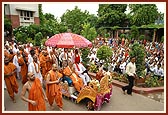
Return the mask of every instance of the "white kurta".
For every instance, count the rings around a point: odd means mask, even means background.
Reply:
[[[43,82],[43,78],[41,74],[40,69],[38,73],[36,72],[35,67],[35,65],[38,71],[38,68],[39,70],[38,65],[36,62],[34,67],[34,63],[32,61],[28,66],[28,72],[33,72],[35,75],[36,78],[37,76],[40,80],[42,84]]]
[[[78,64],[79,70],[78,69],[76,64],[73,65],[77,74],[80,76],[78,77],[81,77],[83,81],[84,85],[88,85],[86,84],[91,80],[87,73],[81,74],[87,69],[80,63]]]

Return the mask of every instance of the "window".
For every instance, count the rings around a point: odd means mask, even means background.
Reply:
[[[25,20],[30,20],[30,18],[33,18],[33,12],[31,11],[25,11],[21,10],[20,12],[20,16]]]

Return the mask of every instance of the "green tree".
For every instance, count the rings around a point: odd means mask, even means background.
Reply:
[[[92,27],[96,27],[97,22],[98,18],[98,17],[93,14],[91,14],[87,16],[87,19],[85,19],[85,23],[90,23],[91,28]]]
[[[26,26],[23,28],[25,33],[27,33],[27,34],[29,38],[33,38],[34,39],[36,33],[37,33],[42,30],[40,30],[40,25],[32,24],[33,25]]]
[[[41,46],[41,42],[40,42],[43,38],[43,36],[41,32],[38,32],[35,36],[34,40],[35,42],[36,47],[37,46]]]
[[[136,62],[135,62],[137,70],[136,71],[137,75],[140,77],[146,77],[144,76],[145,64],[145,51],[144,47],[140,44],[136,42],[130,47],[131,51],[129,52],[130,58],[131,56],[136,57]]]
[[[7,34],[12,35],[12,27],[11,22],[5,15],[4,18],[4,31],[7,32],[8,30],[9,33]]]
[[[64,25],[64,23],[60,22],[58,28],[58,29],[60,33],[67,32],[68,26]]]
[[[125,12],[127,7],[127,4],[99,4],[98,15],[98,21],[97,25],[98,23],[97,27],[108,27],[119,26],[123,27],[125,24],[126,16]]]
[[[131,25],[131,38],[136,39],[137,40],[139,36],[139,32],[138,27],[137,28],[134,24],[132,27]]]
[[[139,38],[140,40],[144,40],[145,39],[145,35],[140,35]]]
[[[83,63],[86,68],[89,61],[88,55],[90,50],[89,48],[83,48],[82,50],[81,48],[82,56],[82,63]]]
[[[17,32],[15,35],[17,41],[21,42],[22,43],[26,43],[26,41],[27,37],[28,37],[26,33],[22,32]]]
[[[46,13],[44,14],[45,20],[51,20],[49,19],[55,20],[55,18],[53,14],[49,13]]]
[[[30,43],[34,44],[34,40],[31,39],[33,38],[27,38],[26,41],[26,43]]]
[[[156,5],[154,4],[131,4],[129,5],[131,18],[130,18],[131,20],[130,21],[131,25],[141,26],[142,25],[147,25],[155,22],[155,21],[158,17],[158,10]]]
[[[82,10],[80,9],[76,6],[75,7],[73,10],[67,10],[61,17],[61,21],[64,25],[68,27],[68,29],[69,29],[74,33],[79,34],[81,33],[82,25],[82,24],[86,23],[88,18],[87,17],[89,16],[89,12],[85,10],[84,12],[80,11]]]
[[[45,20],[42,10],[42,4],[39,4],[38,6],[39,10],[39,14],[40,24],[43,25],[45,21]]]
[[[44,37],[47,38],[47,36],[51,37],[52,36],[55,34],[60,33],[59,29],[60,25],[57,19],[55,19],[54,15],[49,13],[47,13],[43,15],[44,17],[44,21],[43,25],[39,26],[41,27],[41,31]]]
[[[4,17],[4,30],[10,30],[11,28],[11,22],[5,15]]]
[[[105,62],[104,67],[107,68],[108,66],[108,64],[112,55],[112,49],[108,47],[110,46],[106,46],[104,45],[100,47],[97,51],[97,56],[99,60],[103,60]]]
[[[90,41],[92,41],[96,38],[97,34],[96,29],[95,28],[90,26],[90,23],[82,25],[83,29],[81,32],[81,35],[88,39]]]

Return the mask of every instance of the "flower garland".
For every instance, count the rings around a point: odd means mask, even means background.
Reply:
[[[38,66],[38,72],[37,70],[37,66],[36,68],[35,62],[33,62],[35,69],[36,73],[39,73],[40,67],[38,63],[37,62]]]

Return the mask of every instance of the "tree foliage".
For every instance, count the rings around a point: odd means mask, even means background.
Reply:
[[[11,28],[11,22],[5,15],[4,17],[4,30],[10,30]]]
[[[136,57],[136,62],[135,62],[137,70],[136,71],[136,72],[139,77],[141,77],[139,76],[144,77],[143,72],[144,74],[145,66],[145,51],[144,47],[140,44],[136,42],[130,47],[131,49],[131,51],[129,53],[130,57],[133,57],[131,56]]]
[[[89,23],[87,24],[82,25],[82,29],[83,28],[81,32],[81,35],[88,39],[90,41],[92,41],[96,38],[97,34],[96,30],[93,26],[92,28],[91,25]]]
[[[43,37],[43,36],[41,32],[37,32],[39,33],[35,34],[35,39],[34,37],[35,44],[36,46],[40,46],[41,44],[40,40],[41,41]]]
[[[139,35],[139,32],[138,27],[135,26],[135,25],[131,27],[131,36],[130,34],[131,38],[136,39],[138,39]]]
[[[40,24],[43,25],[45,20],[42,10],[42,4],[39,4],[38,9],[39,7],[39,14]]]
[[[140,26],[143,25],[147,25],[155,22],[155,20],[157,20],[159,14],[158,11],[157,6],[154,4],[131,4],[129,5],[131,18],[129,19],[131,19],[130,22],[132,25]]]
[[[126,18],[126,14],[124,12],[126,11],[127,5],[125,4],[99,4],[98,15],[98,27],[105,26],[103,27],[119,26],[123,27],[125,24]]]
[[[110,57],[112,56],[112,48],[111,50],[109,46],[107,46],[104,45],[100,47],[97,51],[97,56],[99,60],[103,60],[105,62],[105,66],[107,69],[108,65],[109,61],[110,61]]]
[[[68,27],[69,30],[70,28],[72,32],[78,34],[80,34],[81,33],[82,25],[83,24],[87,22],[88,22],[87,19],[92,20],[91,16],[90,16],[88,11],[85,10],[84,12],[76,6],[75,7],[73,10],[67,10],[61,17],[61,21],[64,25]]]
[[[89,61],[88,55],[90,50],[89,48],[83,48],[82,50],[81,48],[82,56],[82,62],[84,65],[86,67]]]

